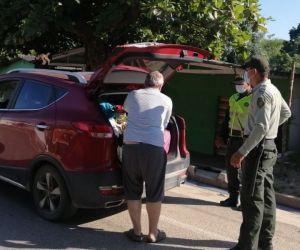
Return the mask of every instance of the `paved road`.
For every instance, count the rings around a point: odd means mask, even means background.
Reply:
[[[0,182],[0,249],[104,249],[181,249],[226,249],[234,245],[237,238],[241,219],[241,213],[231,209],[218,206],[218,202],[226,196],[226,191],[189,183],[167,192],[159,227],[167,232],[168,237],[165,242],[158,244],[136,243],[129,241],[122,233],[130,227],[129,218],[125,207],[108,211],[100,210],[80,210],[75,218],[60,224],[52,223],[46,221],[37,216],[33,210],[33,206],[29,194],[5,183]],[[274,241],[276,250],[300,250],[300,211],[283,208],[278,208],[276,237]],[[144,229],[146,233],[146,212],[143,208]]]

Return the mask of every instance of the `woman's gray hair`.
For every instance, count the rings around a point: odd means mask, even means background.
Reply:
[[[164,82],[164,78],[162,74],[158,71],[152,71],[154,72],[150,72],[147,76],[145,80],[145,86],[149,86],[150,88],[150,86],[154,87],[155,86],[160,87],[158,86],[163,86]]]

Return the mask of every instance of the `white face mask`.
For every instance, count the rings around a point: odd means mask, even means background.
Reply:
[[[241,94],[245,92],[246,90],[244,86],[245,85],[235,85],[236,92]]]
[[[245,71],[243,77],[244,81],[249,84],[250,84],[250,78],[247,71]]]

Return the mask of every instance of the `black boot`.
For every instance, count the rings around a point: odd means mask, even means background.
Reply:
[[[242,250],[239,245],[235,245],[235,246],[229,249],[230,250]]]
[[[234,199],[230,197],[228,199],[221,201],[220,200],[220,205],[226,207],[237,207],[238,203],[237,199]]]
[[[258,250],[273,250],[273,246],[272,243],[264,244],[260,244],[259,242],[258,246]]]

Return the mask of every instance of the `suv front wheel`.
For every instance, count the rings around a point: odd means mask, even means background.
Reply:
[[[55,221],[69,217],[71,217],[77,211],[72,204],[66,187],[64,181],[58,172],[50,165],[43,165],[37,172],[34,178],[32,189],[33,198],[36,210],[42,217],[48,220]]]

